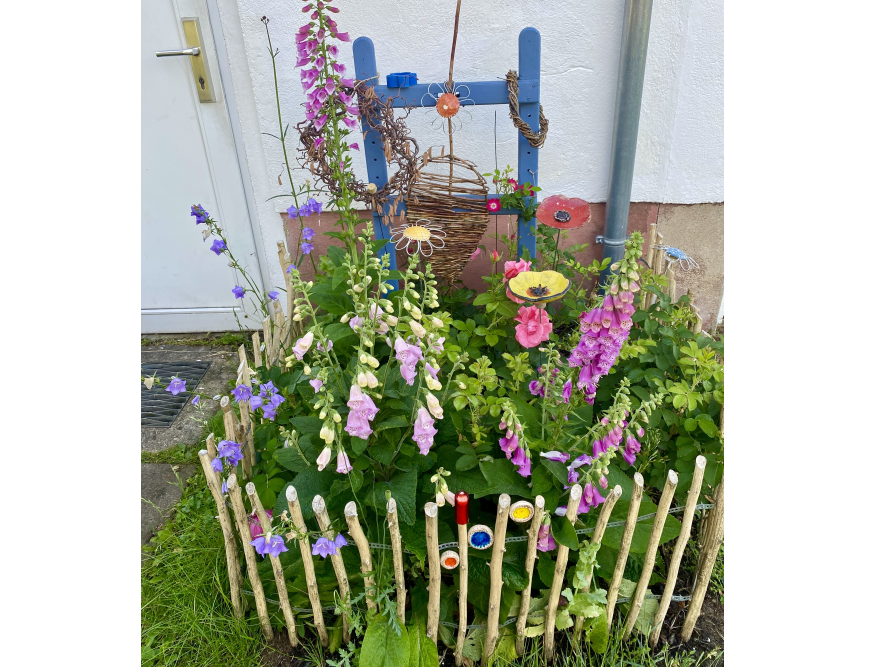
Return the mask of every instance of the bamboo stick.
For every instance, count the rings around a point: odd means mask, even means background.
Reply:
[[[711,530],[701,549],[697,571],[696,581],[681,632],[681,640],[686,643],[691,636],[700,613],[711,575],[724,535],[724,481],[721,481],[716,494],[715,505],[711,512],[710,526]]]
[[[347,611],[350,605],[350,590],[347,573],[339,549],[330,557],[338,583],[341,599],[341,603],[344,608],[342,615],[343,625],[342,624],[343,643],[349,643],[349,627]],[[335,537],[335,533],[332,528],[324,500],[319,494],[313,498],[312,507],[319,525],[320,530],[327,539],[332,541]]]
[[[559,544],[555,569],[545,620],[545,638],[544,643],[545,659],[548,663],[553,660],[554,652],[554,645],[555,623],[561,590],[567,564],[569,547]],[[580,484],[575,484],[571,489],[566,513],[566,517],[573,526],[575,522],[582,492]]]
[[[318,589],[313,558],[308,537],[308,533],[299,502],[297,492],[293,486],[288,486],[286,490],[286,496],[291,517],[297,530],[303,537],[298,540],[306,577],[308,594],[313,612],[313,622],[322,645],[327,648],[329,644],[328,636],[323,616],[321,602]]]
[[[529,583],[522,593],[519,614],[516,624],[516,649],[517,655],[522,655],[524,651],[525,628],[530,604],[531,587],[535,560],[537,556],[537,539],[543,516],[545,500],[540,494],[535,500],[535,512],[528,533],[527,551],[525,565],[525,569],[529,579]]]
[[[242,462],[242,467],[248,480],[252,478],[252,467],[256,462],[253,431],[251,423],[251,413],[248,400],[238,402],[239,407],[240,423],[246,436],[246,440],[238,440],[243,445],[244,459]],[[240,369],[237,383],[243,384],[250,388],[251,386],[251,370],[247,361],[246,352],[242,344],[239,348],[239,357],[241,361],[239,368]]]
[[[272,352],[272,344],[273,340],[272,335],[272,321],[271,316],[267,316],[262,322],[263,330],[263,335],[265,368],[271,370],[273,357]]]
[[[646,591],[653,571],[660,538],[670,506],[678,480],[677,472],[669,470],[666,482],[657,508],[640,578],[637,585],[625,625],[624,638],[628,638],[632,632],[634,624],[641,610]]]
[[[694,305],[692,307],[695,317],[692,330],[693,334],[697,334],[701,332],[703,328],[703,319],[700,314],[699,308]]]
[[[217,457],[217,451],[215,443],[215,437],[213,433],[209,433],[206,439],[205,443],[208,456],[211,461]],[[213,471],[217,484],[221,486],[221,472]]]
[[[619,551],[609,588],[607,602],[607,625],[610,629],[617,600],[636,523],[643,492],[644,480],[640,473],[635,473],[633,479],[634,485]]]
[[[375,591],[375,581],[372,573],[373,569],[369,543],[359,523],[355,501],[351,501],[345,506],[344,513],[349,533],[356,544],[359,554],[366,592],[366,600],[369,612],[374,613],[377,607],[373,599]]]
[[[258,615],[263,633],[267,640],[272,640],[273,632],[268,613],[264,589],[257,568],[255,549],[251,544],[252,538],[246,511],[243,504],[240,487],[237,481],[237,477],[233,472],[229,477],[227,483],[229,497],[244,552],[247,572],[254,595]]]
[[[498,640],[498,628],[501,593],[503,585],[502,574],[503,555],[506,551],[505,544],[506,530],[511,499],[509,494],[500,494],[498,503],[490,566],[490,590],[487,620],[487,631],[484,649],[484,655],[487,661],[493,654]]]
[[[252,335],[252,340],[254,359],[254,366],[257,370],[262,364],[260,336],[258,331],[254,331]]]
[[[610,492],[605,501],[600,511],[591,540],[592,543],[600,543],[605,532],[608,521],[615,504],[620,498],[622,494],[622,489],[620,485],[616,485]],[[579,640],[585,618],[579,614],[576,618],[573,640],[576,646]],[[594,575],[593,568],[587,576],[589,584],[582,589],[582,593],[589,593],[593,580]]]
[[[285,316],[277,299],[273,303],[273,321],[274,325],[273,332],[273,351],[272,353],[273,361],[280,366],[284,363],[284,338]]]
[[[405,624],[406,593],[403,560],[403,552],[397,510],[397,504],[395,498],[390,498],[387,505],[387,517],[393,551],[393,563],[396,586],[397,606],[397,613],[400,621]]]
[[[199,456],[207,481],[218,510],[218,517],[222,530],[226,555],[227,568],[230,585],[230,594],[235,616],[240,619],[243,615],[240,592],[241,582],[240,568],[232,524],[221,489],[217,474],[211,467],[211,459],[207,450],[200,450]]]
[[[681,560],[690,535],[707,460],[702,456],[698,456],[695,461],[692,483],[686,500],[680,533],[674,546],[666,581],[658,609],[653,622],[653,627],[649,637],[649,641],[652,646],[656,646],[660,635],[660,629],[665,617],[672,598],[680,567]]]
[[[441,573],[439,557],[437,516],[438,510],[436,503],[429,502],[424,507],[426,518],[426,537],[430,575],[428,588],[429,594],[428,607],[427,636],[435,642],[438,636],[438,626],[440,610],[440,599]]]
[[[300,644],[296,631],[295,622],[289,599],[287,587],[279,557],[268,555],[271,561],[279,599],[279,604],[284,616],[291,646],[296,647]],[[246,491],[254,512],[258,518],[264,533],[269,534],[272,528],[270,520],[266,513],[262,503],[257,494],[254,483],[248,482],[245,487]]]

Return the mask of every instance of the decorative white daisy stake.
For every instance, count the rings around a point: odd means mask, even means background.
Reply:
[[[391,238],[396,250],[409,250],[412,242],[416,244],[416,250],[424,257],[430,257],[434,250],[444,249],[446,234],[440,225],[436,225],[426,219],[418,219],[415,223],[402,225],[393,229]]]

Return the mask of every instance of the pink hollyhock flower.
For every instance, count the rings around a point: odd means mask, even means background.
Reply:
[[[556,543],[554,538],[551,534],[551,524],[545,524],[540,526],[537,541],[537,551],[548,552],[556,549]]]
[[[534,380],[529,383],[529,389],[530,393],[534,396],[544,396],[544,385],[540,381]]]
[[[552,327],[548,314],[544,311],[531,306],[519,308],[519,314],[513,319],[519,323],[515,326],[517,342],[525,348],[537,347],[544,341],[549,339]]]
[[[506,282],[524,272],[528,271],[532,268],[530,262],[523,259],[516,261],[509,261],[505,262],[505,270],[502,282]]]
[[[438,430],[434,427],[434,423],[433,419],[424,407],[420,406],[414,425],[414,433],[412,438],[418,445],[421,454],[428,455],[430,449],[433,444],[433,438]]]
[[[481,248],[477,247],[475,251],[471,254],[470,259],[469,257],[470,261],[474,260],[481,252]]]
[[[395,347],[396,357],[400,363],[400,373],[407,383],[412,386],[416,377],[416,372],[415,368],[416,364],[422,357],[422,352],[419,347],[405,342],[400,335],[395,340]]]
[[[563,397],[564,403],[569,403],[572,391],[572,383],[571,379],[566,381],[563,387],[562,395]]]
[[[636,454],[640,452],[641,448],[641,444],[633,436],[629,435],[627,438],[627,443],[622,453],[625,460],[629,465],[633,465],[636,458]]]
[[[606,500],[605,499],[593,483],[588,482],[584,488],[578,510],[579,514],[583,514],[589,512],[590,509],[595,508]]]
[[[523,477],[529,477],[531,474],[531,459],[527,454],[525,460],[516,471]]]

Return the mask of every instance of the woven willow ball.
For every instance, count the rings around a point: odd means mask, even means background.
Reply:
[[[483,550],[487,549],[492,546],[493,538],[493,532],[489,527],[479,524],[481,525],[475,525],[470,528],[468,534],[468,541],[470,546],[476,549]]]
[[[511,504],[509,511],[509,517],[514,521],[518,523],[525,523],[531,520],[534,515],[534,507],[529,501],[521,500]]]
[[[442,567],[448,570],[452,570],[458,566],[460,562],[459,554],[451,550],[449,550],[442,553],[440,557],[440,562]]]

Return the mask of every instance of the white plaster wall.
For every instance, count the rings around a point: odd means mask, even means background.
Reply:
[[[551,128],[540,155],[539,176],[544,195],[559,193],[598,202],[606,198],[624,0],[552,0],[545,2],[494,0],[466,0],[462,5],[454,80],[488,80],[504,77],[507,71],[518,67],[518,34],[525,26],[536,26],[542,37],[542,103]],[[653,12],[632,197],[634,201],[688,203],[723,202],[723,0],[656,0]],[[286,199],[266,200],[286,190],[278,184],[279,174],[286,185],[280,144],[260,132],[278,132],[272,73],[262,16],[269,17],[273,43],[281,52],[276,61],[284,123],[302,121],[305,97],[299,82],[294,34],[305,21],[301,2],[293,0],[210,0],[219,6],[257,212],[264,231],[263,250],[271,267],[277,267],[275,242],[283,237],[278,212],[287,208]],[[337,25],[354,39],[366,35],[374,41],[379,72],[414,71],[422,84],[447,80],[455,2],[431,2],[427,0],[341,0]],[[504,107],[477,107],[455,138],[455,154],[475,162],[483,173],[495,167],[495,142],[498,166],[517,165],[517,134]],[[416,110],[409,121],[421,147],[442,144],[446,136],[430,127],[431,112]],[[351,42],[341,49],[341,60],[353,74]],[[295,180],[309,175],[294,171]],[[287,145],[295,146],[295,133]]]

